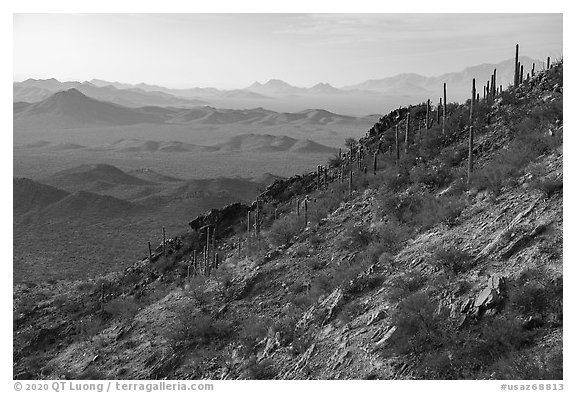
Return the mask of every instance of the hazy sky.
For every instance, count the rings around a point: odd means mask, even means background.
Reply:
[[[496,63],[513,57],[515,44],[519,42],[522,55],[543,59],[547,56],[558,57],[562,54],[562,14],[275,14],[15,14],[14,19],[14,80],[55,77],[60,80],[88,80],[94,78],[132,83],[144,82],[172,87],[211,86],[221,88],[242,88],[254,82],[277,78],[297,86],[310,86],[319,82],[328,82],[338,87],[407,72],[430,76],[458,70],[481,63]]]

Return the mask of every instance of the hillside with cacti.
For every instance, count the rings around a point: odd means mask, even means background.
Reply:
[[[549,61],[542,71],[516,62],[514,84],[500,87],[496,69],[488,81],[470,81],[470,99],[462,103],[451,102],[449,84],[445,84],[438,104],[428,100],[384,114],[359,140],[350,138],[342,149],[316,171],[274,181],[252,204],[234,203],[188,219],[189,230],[144,250],[127,269],[84,280],[14,285],[14,379],[563,379],[563,61]]]

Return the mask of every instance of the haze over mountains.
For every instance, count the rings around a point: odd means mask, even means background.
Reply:
[[[335,114],[322,109],[306,110],[295,113],[281,113],[261,108],[244,110],[222,109],[206,106],[191,108],[183,108],[150,106],[133,108],[89,97],[75,88],[62,91],[58,91],[42,101],[32,103],[16,102],[13,106],[15,128],[39,128],[43,127],[74,128],[144,124],[179,124],[212,125],[235,124],[261,126],[274,126],[288,124],[299,126],[310,125],[329,125],[333,124],[350,125],[356,122],[369,121],[376,121],[379,116],[375,115],[360,118]]]
[[[16,150],[29,149],[40,151],[63,152],[73,150],[106,151],[108,152],[171,153],[218,152],[255,153],[288,152],[305,154],[310,153],[335,153],[337,149],[308,140],[297,139],[285,136],[277,136],[265,134],[242,134],[231,138],[225,142],[209,146],[204,146],[175,141],[158,141],[134,139],[120,139],[110,144],[93,147],[88,147],[76,144],[66,143],[57,143],[45,141],[40,141],[19,146],[15,146]]]
[[[199,105],[208,105],[220,108],[243,109],[259,107],[281,112],[297,112],[311,108],[322,108],[330,111],[357,116],[364,116],[374,113],[384,113],[398,106],[429,98],[434,102],[441,96],[443,82],[447,83],[450,102],[461,101],[469,96],[470,80],[474,77],[480,85],[490,79],[491,72],[497,67],[497,83],[506,86],[513,81],[514,60],[510,59],[496,64],[485,64],[469,67],[459,72],[454,72],[432,77],[428,77],[416,74],[404,74],[378,79],[369,80],[356,84],[338,88],[326,83],[319,83],[311,87],[296,87],[278,79],[273,79],[265,83],[256,82],[249,86],[241,89],[223,90],[208,87],[202,88],[175,89],[141,83],[136,85],[93,79],[88,82],[60,82],[54,79],[42,80],[29,79],[22,82],[14,82],[13,87],[14,102],[40,102],[56,92],[74,88],[92,98],[108,101],[130,107],[152,106],[173,107],[191,107]],[[525,65],[525,72],[529,71],[534,63],[537,70],[542,68],[544,62],[521,56],[520,62]]]

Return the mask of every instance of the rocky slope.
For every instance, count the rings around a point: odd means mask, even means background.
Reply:
[[[167,242],[166,257],[161,246],[125,271],[88,281],[16,286],[14,290],[14,378],[95,378],[330,379],[562,379],[562,63],[499,96],[479,102],[475,120],[474,175],[466,185],[468,105],[450,105],[444,134],[441,125],[411,129],[407,154],[398,163],[387,153],[397,124],[402,130],[408,109],[414,124],[422,120],[426,110],[422,104],[385,115],[359,142],[364,155],[359,165],[348,156],[330,161],[326,185],[318,190],[315,173],[275,181],[252,206],[236,204],[190,221],[191,231]],[[206,225],[217,225],[216,251],[221,262],[209,275],[189,273],[195,249],[202,259]],[[245,233],[247,212],[259,210],[261,233]],[[352,193],[348,188],[347,171],[354,170]],[[372,174],[373,152],[378,153],[378,169]]]

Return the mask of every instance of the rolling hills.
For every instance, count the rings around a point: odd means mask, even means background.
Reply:
[[[165,227],[169,235],[185,231],[187,226],[186,217],[199,214],[211,209],[220,207],[238,200],[248,202],[261,192],[264,187],[277,177],[269,174],[259,179],[225,178],[186,180],[163,174],[150,169],[138,169],[127,172],[108,164],[88,164],[60,171],[40,180],[17,178],[13,179],[14,259],[14,281],[41,281],[65,276],[79,278],[114,271],[129,263],[131,256],[144,250],[142,242],[142,237],[149,237],[151,233],[161,233],[161,228]]]

